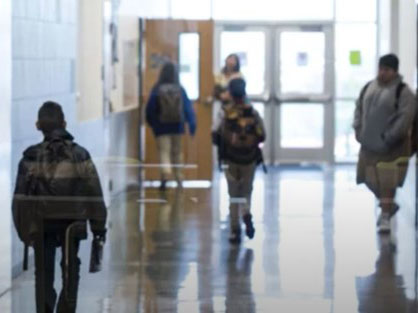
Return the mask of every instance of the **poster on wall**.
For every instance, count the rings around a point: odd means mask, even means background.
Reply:
[[[133,40],[129,41],[125,41],[123,45],[123,101],[124,107],[138,107],[138,99],[139,95],[138,90],[139,86],[138,75],[138,44],[137,40]]]

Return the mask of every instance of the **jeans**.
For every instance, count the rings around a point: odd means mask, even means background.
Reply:
[[[72,251],[66,251],[65,238],[65,230],[56,232],[48,232],[44,233],[43,248],[44,252],[42,257],[42,247],[39,243],[35,245],[35,280],[37,313],[53,313],[57,299],[57,294],[54,288],[55,262],[56,249],[61,247],[62,253],[62,258],[61,263],[63,287],[58,300],[57,313],[76,313],[76,302],[78,290],[80,266],[81,263],[78,254],[80,239],[72,238],[71,241]],[[44,277],[44,286],[42,286],[42,277]]]

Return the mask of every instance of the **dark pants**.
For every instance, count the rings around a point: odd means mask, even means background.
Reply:
[[[72,251],[69,251],[67,260],[67,253],[65,243],[65,230],[54,232],[47,232],[44,234],[43,247],[43,263],[42,260],[42,245],[35,245],[35,263],[36,295],[37,313],[53,313],[57,299],[57,294],[54,288],[55,262],[56,249],[61,247],[62,255],[61,265],[62,273],[63,288],[59,297],[57,309],[57,313],[75,313],[79,281],[80,261],[78,254],[80,239],[74,238],[71,239]],[[44,287],[42,288],[42,277],[44,274]],[[42,289],[44,291],[42,296]]]
[[[251,199],[253,188],[253,183],[255,174],[256,166],[255,162],[245,165],[237,164],[232,162],[228,162],[228,167],[226,171],[226,176],[228,187],[228,191],[230,198],[230,227],[232,231],[240,228],[240,216],[250,214],[251,212]]]

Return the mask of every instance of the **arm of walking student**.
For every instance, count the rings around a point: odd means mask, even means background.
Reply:
[[[196,135],[195,134],[197,125],[196,124],[196,117],[194,109],[192,104],[190,100],[187,95],[186,91],[182,88],[182,93],[184,106],[184,110],[185,118],[189,126],[189,131],[192,136]]]
[[[264,122],[263,120],[257,112],[256,121],[257,119],[257,134],[260,143],[265,141],[266,139],[266,134]]]
[[[384,133],[383,137],[385,142],[390,145],[396,144],[397,143],[405,138],[410,130],[415,116],[416,105],[415,98],[413,93],[409,87],[405,87],[402,91],[399,100],[399,106],[393,120],[389,123],[388,128]]]
[[[358,142],[360,142],[360,136],[362,125],[362,104],[360,98],[356,100],[355,106],[353,126],[355,133],[355,137]]]
[[[157,94],[155,90],[153,90],[148,100],[146,107],[146,120],[148,124],[149,124],[151,128],[154,128],[156,122],[157,112]]]
[[[82,159],[82,177],[83,181],[82,183],[83,187],[82,191],[83,195],[93,200],[88,202],[89,207],[93,212],[94,218],[90,218],[90,223],[91,229],[94,235],[100,236],[104,238],[106,231],[106,226],[107,212],[103,197],[101,185],[98,173],[94,164],[88,152],[87,151],[85,156],[83,161]]]
[[[28,187],[27,178],[27,170],[26,163],[24,159],[22,159],[19,164],[14,193],[12,204],[12,213],[14,225],[19,237],[21,241],[25,241],[24,240],[20,226],[21,226],[20,219],[22,218],[19,214],[21,210],[20,209],[22,202],[19,196],[26,195]]]

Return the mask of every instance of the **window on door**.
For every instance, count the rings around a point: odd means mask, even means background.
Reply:
[[[260,95],[264,93],[266,89],[266,70],[265,66],[266,54],[266,35],[264,31],[247,31],[243,32],[237,31],[224,31],[221,33],[220,44],[221,50],[219,64],[219,69],[223,67],[223,61],[232,53],[239,55],[241,66],[241,70],[247,82],[247,93],[251,95]]]
[[[199,33],[181,33],[179,36],[179,71],[180,81],[182,85],[185,89],[190,99],[194,100],[198,99],[200,95],[199,91],[200,87],[200,37]]]
[[[282,103],[280,106],[281,113],[280,126],[281,127],[280,146],[286,149],[318,149],[324,147],[324,106],[320,103]]]
[[[280,78],[281,94],[324,94],[325,56],[325,34],[322,32],[313,32],[285,31],[280,34],[280,42],[285,44],[280,44]]]

